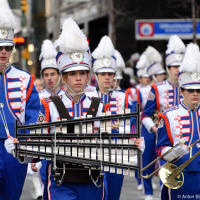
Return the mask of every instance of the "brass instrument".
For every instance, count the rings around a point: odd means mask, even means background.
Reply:
[[[160,178],[163,184],[167,187],[171,189],[177,189],[181,187],[183,185],[184,181],[184,176],[182,172],[186,166],[187,167],[200,153],[200,150],[197,152],[192,156],[190,156],[190,159],[189,159],[184,163],[177,167],[177,166],[171,163],[165,163],[164,165],[157,169],[149,175],[141,176],[146,179],[151,177],[157,173],[158,172]],[[162,155],[157,158],[154,160],[152,162],[142,169],[141,168],[141,172],[145,171],[148,168],[162,158],[169,153],[176,147],[181,144],[183,144],[183,141],[179,141],[181,142],[177,144]],[[200,142],[200,139],[198,139],[192,144],[187,148],[191,150],[193,146],[199,142]]]

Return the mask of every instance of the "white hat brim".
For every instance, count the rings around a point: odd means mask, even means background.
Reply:
[[[0,46],[14,46],[14,43],[10,42],[0,42]]]
[[[167,67],[180,66],[182,62],[173,62],[175,63],[168,64]]]
[[[200,89],[200,84],[195,84],[193,85],[189,85],[181,86],[181,88],[188,89]]]
[[[101,68],[96,71],[96,73],[102,73],[106,72],[111,73],[116,73],[114,69],[112,68],[104,67],[106,68]]]
[[[84,70],[89,71],[89,68],[84,66],[73,66],[75,67],[71,67],[62,71],[62,73],[74,71],[83,71]]]

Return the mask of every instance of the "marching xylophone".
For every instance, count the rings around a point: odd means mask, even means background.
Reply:
[[[106,172],[134,176],[134,170],[140,168],[140,151],[134,143],[136,138],[140,138],[140,115],[139,106],[137,106],[137,111],[132,114],[128,108],[114,115],[109,112],[103,113],[98,117],[87,116],[70,120],[65,120],[53,122],[19,126],[16,121],[15,137],[18,138],[19,142],[16,146],[15,151],[15,157],[18,158],[24,157],[33,158],[40,160],[44,159],[53,161],[53,170],[57,172],[57,163],[63,163],[63,173],[65,173],[64,165],[66,163],[90,169],[99,169]],[[134,124],[134,132],[132,127]]]

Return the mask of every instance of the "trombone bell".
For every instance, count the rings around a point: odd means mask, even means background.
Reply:
[[[183,185],[184,181],[184,176],[182,172],[176,177],[170,177],[170,176],[174,171],[177,167],[177,166],[171,163],[167,163],[161,167],[159,171],[159,176],[163,184],[167,187],[171,189],[177,189],[181,187]]]

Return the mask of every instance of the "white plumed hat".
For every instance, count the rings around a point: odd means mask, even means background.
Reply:
[[[147,72],[147,68],[140,68],[137,72],[137,76],[140,77],[149,77],[148,73]]]
[[[122,57],[122,56],[118,50],[115,50],[115,54],[114,54],[116,58],[116,70],[115,79],[122,79],[123,78],[122,73],[124,71],[125,67],[125,63]]]
[[[93,60],[93,69],[95,73],[99,73],[106,72],[116,73],[116,59],[114,55],[115,51],[113,44],[111,40],[108,36],[103,36],[100,41],[97,47],[93,52],[92,54]]]
[[[139,60],[136,65],[137,71],[137,76],[140,77],[149,77],[149,76],[147,72],[147,68],[149,65],[149,63],[148,58],[144,52],[143,52],[139,59]]]
[[[180,70],[179,81],[179,85],[181,88],[190,89],[200,89],[200,53],[198,45],[193,43],[191,43],[187,45],[187,46],[184,58],[182,63],[179,69]]]
[[[91,56],[87,39],[83,32],[82,32],[77,24],[72,18],[69,18],[65,20],[63,24],[62,31],[59,37],[55,42],[55,47],[59,47],[60,52],[56,55],[57,64],[61,72],[61,73],[66,72],[82,70],[86,70],[90,71],[91,67]]]
[[[42,44],[40,58],[39,58],[41,61],[41,71],[42,73],[44,69],[51,68],[57,69],[59,72],[59,69],[56,62],[56,58],[57,52],[53,44],[50,40],[46,39],[47,40],[44,40]]]
[[[160,53],[153,47],[152,46],[148,46],[144,53],[147,57],[149,64],[147,67],[147,72],[149,76],[151,76],[165,73],[165,71],[162,64],[162,57]]]
[[[16,27],[15,18],[13,14],[11,9],[10,8],[7,0],[0,0],[0,34],[0,46],[14,46],[14,40],[13,42],[14,34],[14,28]]]
[[[180,65],[182,62],[184,56],[185,50],[185,45],[181,39],[176,35],[172,35],[169,40],[168,43],[166,53],[166,59],[165,57],[166,66],[180,66]]]

